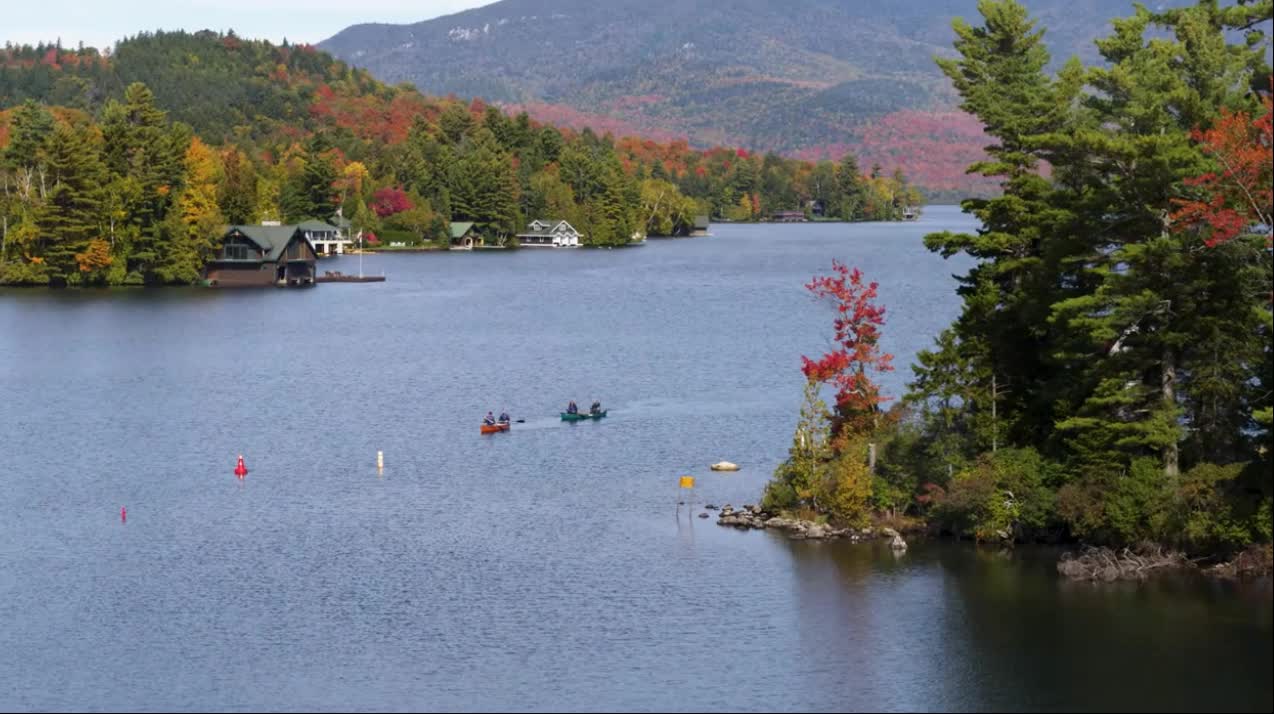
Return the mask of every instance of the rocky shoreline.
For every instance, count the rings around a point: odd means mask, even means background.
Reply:
[[[806,520],[784,517],[767,511],[756,505],[745,505],[737,511],[729,503],[720,508],[717,525],[744,529],[761,529],[783,531],[792,540],[821,540],[844,539],[854,543],[875,539],[888,539],[893,550],[904,551],[908,548],[906,542],[896,530],[887,527],[876,529],[837,528],[829,525]],[[715,506],[707,504],[704,509],[715,510]]]

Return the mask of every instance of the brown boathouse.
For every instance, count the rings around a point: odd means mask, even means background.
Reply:
[[[302,287],[315,285],[317,255],[303,228],[295,225],[239,225],[228,227],[222,236],[216,256],[205,268],[205,284],[211,287]]]

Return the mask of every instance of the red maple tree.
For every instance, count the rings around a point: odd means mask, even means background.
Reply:
[[[815,361],[802,355],[802,371],[808,379],[836,387],[836,402],[838,411],[843,418],[868,415],[877,411],[878,405],[889,399],[880,394],[879,386],[869,377],[869,372],[892,372],[892,355],[881,352],[878,344],[886,310],[875,303],[878,285],[875,281],[865,285],[860,269],[851,269],[837,261],[833,261],[833,275],[814,277],[805,287],[817,297],[832,301],[837,311],[833,322],[835,349]]]
[[[1201,198],[1174,200],[1179,209],[1172,215],[1180,230],[1206,226],[1210,233],[1205,242],[1210,247],[1223,243],[1258,226],[1264,230],[1268,241],[1274,242],[1272,211],[1274,204],[1274,184],[1271,179],[1274,165],[1274,107],[1269,92],[1263,98],[1264,114],[1254,119],[1247,113],[1224,110],[1214,126],[1206,130],[1193,130],[1192,135],[1204,152],[1216,160],[1219,170],[1186,180],[1185,185],[1199,189]],[[1270,89],[1274,92],[1274,76]]]
[[[400,188],[385,187],[374,192],[371,205],[372,209],[379,217],[383,218],[412,209],[413,205],[406,193]]]

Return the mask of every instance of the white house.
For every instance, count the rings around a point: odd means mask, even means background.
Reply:
[[[354,241],[350,236],[350,222],[337,214],[330,223],[312,219],[302,222],[299,227],[313,246],[317,254],[321,256],[328,256],[345,253],[345,248],[352,245]]]
[[[518,234],[516,237],[521,247],[580,247],[581,234],[565,220],[541,220],[533,220],[528,226],[525,232]]]

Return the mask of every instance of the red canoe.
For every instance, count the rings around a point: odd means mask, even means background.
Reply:
[[[507,422],[502,424],[492,425],[483,424],[480,428],[482,434],[489,434],[501,432],[509,430],[510,426]]]

